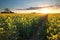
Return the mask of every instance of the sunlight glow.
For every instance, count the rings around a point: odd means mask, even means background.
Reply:
[[[59,12],[60,8],[59,10],[54,8],[41,8],[43,9],[33,10],[12,10],[13,12],[18,13],[33,13],[31,12],[35,13],[33,12],[40,13],[47,14],[56,13],[60,13],[60,10]]]
[[[42,8],[40,12],[43,13],[50,13],[52,11],[50,9],[46,8]]]

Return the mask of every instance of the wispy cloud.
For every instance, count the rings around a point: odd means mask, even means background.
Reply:
[[[38,7],[31,7],[23,9],[15,9],[18,10],[36,10],[44,8],[50,8],[48,7],[53,8],[60,8],[60,5],[50,5],[52,6],[48,6]]]
[[[28,7],[30,8],[20,9],[16,9],[19,10],[35,10],[43,8],[41,7]]]

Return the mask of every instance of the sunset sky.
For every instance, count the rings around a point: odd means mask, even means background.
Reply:
[[[23,9],[31,7],[39,7],[43,6],[56,5],[60,5],[60,0],[0,0],[0,11],[4,9],[5,8],[10,8],[12,10],[19,9]]]

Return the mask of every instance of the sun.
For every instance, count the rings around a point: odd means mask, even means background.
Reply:
[[[46,14],[51,12],[51,10],[47,8],[43,8],[39,11],[42,13],[46,13]]]

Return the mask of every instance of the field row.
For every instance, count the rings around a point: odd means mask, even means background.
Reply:
[[[0,14],[0,40],[26,40],[24,39],[28,40],[33,34],[41,24],[42,23],[41,18],[42,20],[45,15],[39,14]]]
[[[60,40],[60,15],[58,14],[47,14],[49,15],[41,14],[0,14],[0,40]]]

